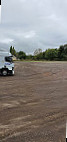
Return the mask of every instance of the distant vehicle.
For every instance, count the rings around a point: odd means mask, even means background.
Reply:
[[[11,53],[9,52],[0,51],[0,74],[4,76],[9,75],[14,75],[14,63],[13,62]]]

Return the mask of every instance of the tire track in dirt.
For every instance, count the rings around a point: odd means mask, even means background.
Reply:
[[[0,141],[3,142],[55,142],[64,142],[65,140],[65,127],[67,115],[67,109],[66,111],[67,105],[67,63],[65,62],[53,62],[49,63],[41,62],[35,63],[37,62],[16,62],[15,65],[15,76],[11,77],[12,76],[5,77],[1,77],[0,80]]]

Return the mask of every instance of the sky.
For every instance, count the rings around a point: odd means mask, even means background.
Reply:
[[[1,8],[1,14],[0,33],[0,48],[3,48],[7,50],[11,45],[14,46],[17,51],[19,51],[21,50],[28,54],[33,54],[36,49],[41,48],[43,52],[44,51],[49,48],[58,48],[60,45],[67,44],[67,0],[28,0],[0,0],[2,1]]]
[[[1,22],[1,4],[0,6],[0,24]]]

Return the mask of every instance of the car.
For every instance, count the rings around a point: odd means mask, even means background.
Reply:
[[[14,75],[14,65],[12,57],[12,54],[10,52],[6,52],[0,51],[0,74],[4,76],[9,75]]]

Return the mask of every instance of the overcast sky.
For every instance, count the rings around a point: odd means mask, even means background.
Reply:
[[[67,0],[2,0],[2,11],[0,29],[0,48],[9,48],[11,45],[14,46],[17,51],[19,50],[23,50],[25,52],[29,54],[32,53],[34,53],[35,49],[40,48],[44,51],[45,50],[48,48],[58,48],[60,45],[65,44],[67,43]]]

